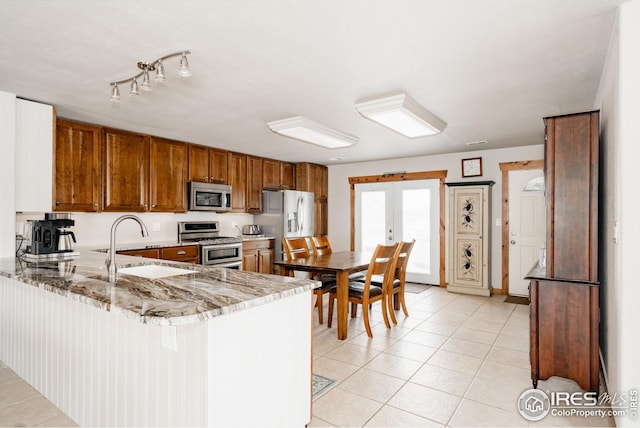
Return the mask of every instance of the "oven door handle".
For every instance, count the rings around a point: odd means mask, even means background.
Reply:
[[[219,263],[206,265],[207,267],[226,268],[230,268],[237,267],[240,269],[242,265],[242,261],[237,261],[235,262],[223,263]]]
[[[215,249],[223,249],[236,248],[241,249],[242,245],[242,243],[231,243],[227,244],[216,244],[212,245],[210,244],[202,245],[202,249],[206,251],[206,250]]]

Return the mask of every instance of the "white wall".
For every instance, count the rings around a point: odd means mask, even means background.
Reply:
[[[640,204],[637,192],[639,182],[637,161],[640,157],[640,129],[637,124],[640,113],[640,56],[640,1],[634,0],[620,6],[617,26],[612,37],[596,104],[601,110],[601,143],[602,167],[600,236],[601,260],[600,267],[601,295],[601,348],[609,392],[623,394],[632,389],[640,389],[640,370],[638,363],[640,348],[640,336],[637,329],[640,324],[640,317],[636,306],[640,300],[640,291],[636,272],[640,226],[637,220]],[[627,417],[616,417],[616,426],[637,426],[637,420],[633,421]]]
[[[541,145],[529,146],[506,149],[499,149],[407,158],[391,159],[380,161],[329,166],[329,204],[328,226],[333,248],[338,251],[350,249],[350,190],[348,178],[357,176],[380,175],[385,172],[394,171],[414,172],[440,170],[449,170],[445,182],[474,181],[495,181],[492,191],[491,224],[491,283],[494,288],[501,288],[501,226],[496,226],[496,219],[501,217],[501,197],[502,189],[501,182],[502,176],[498,164],[504,162],[543,159],[543,138],[544,130],[543,119],[540,117],[540,137]],[[483,157],[483,177],[461,179],[461,158]],[[448,223],[448,212],[446,212],[446,219]],[[444,200],[448,201],[448,195]]]
[[[189,212],[176,214],[170,213],[135,213],[145,224],[149,233],[148,238],[142,238],[138,224],[133,221],[125,221],[118,226],[117,235],[117,243],[161,242],[177,240],[177,221],[219,221],[221,229],[220,236],[235,236],[240,234],[239,230],[232,227],[232,222],[237,222],[238,226],[253,223],[253,215],[238,213],[223,213]],[[114,220],[125,213],[110,213],[72,213],[72,219],[76,221],[73,230],[78,242],[76,246],[87,246],[104,245],[108,247],[110,236],[110,229]],[[44,219],[44,213],[17,213],[16,218],[16,230],[22,234],[26,219]]]
[[[12,257],[15,253],[15,230],[14,226],[15,212],[15,157],[16,135],[16,95],[4,92],[0,92],[0,154],[0,180],[2,192],[0,199],[0,257]]]

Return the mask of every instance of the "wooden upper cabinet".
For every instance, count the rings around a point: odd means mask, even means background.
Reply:
[[[54,141],[54,176],[53,195],[54,207],[55,211],[97,212],[101,210],[100,206],[102,189],[101,176],[101,153],[102,131],[101,127],[89,125],[58,119],[56,126],[56,135]]]
[[[262,164],[262,186],[267,189],[280,189],[281,183],[281,175],[280,177],[281,162],[276,160],[264,158]]]
[[[150,153],[150,178],[149,187],[150,195],[149,200],[150,204],[149,211],[158,212],[186,212],[187,205],[186,194],[188,147],[186,143],[153,137],[149,141]]]
[[[286,189],[291,190],[296,189],[296,167],[294,163],[286,162],[280,162],[280,181],[281,189]]]
[[[209,182],[214,183],[227,184],[227,151],[189,143],[188,148],[189,154],[188,181]]]
[[[235,152],[228,152],[228,184],[232,186],[232,198],[231,211],[238,212],[246,212],[246,195],[247,163],[247,155]]]
[[[247,155],[247,162],[246,190],[247,198],[247,212],[254,213],[260,213],[262,210],[262,193],[263,171],[263,158]]]
[[[598,282],[598,237],[599,111],[588,112],[545,118],[545,192],[547,215],[546,247],[547,255],[547,276],[551,278],[567,279],[594,282]]]
[[[226,150],[211,148],[209,150],[209,181],[215,183],[223,184],[227,184],[228,180],[228,156]]]
[[[188,149],[188,181],[207,182],[209,181],[209,147],[192,144],[189,144]]]
[[[287,189],[291,190],[296,188],[295,164],[271,159],[264,158],[263,161],[263,188],[270,189]]]
[[[301,163],[296,165],[295,171],[296,173],[296,189],[300,190],[313,192],[316,199],[327,199],[328,195],[328,170],[326,166],[309,163]]]
[[[105,129],[103,138],[104,144],[104,172],[103,211],[140,212],[147,211],[148,205],[149,159],[149,137],[134,133],[111,129]]]
[[[295,169],[296,173],[296,190],[309,191],[314,193],[314,235],[323,235],[328,233],[328,170],[325,166],[309,163],[301,163],[296,165]]]

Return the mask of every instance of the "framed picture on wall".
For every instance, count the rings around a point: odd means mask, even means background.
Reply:
[[[472,158],[462,159],[462,177],[473,177],[482,176],[482,157]]]

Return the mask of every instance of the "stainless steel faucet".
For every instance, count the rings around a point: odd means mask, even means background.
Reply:
[[[142,221],[137,216],[128,214],[129,215],[124,215],[116,219],[112,225],[110,235],[110,245],[108,255],[105,263],[107,267],[109,279],[111,281],[115,281],[117,276],[117,270],[115,261],[116,233],[117,226],[123,221],[127,219],[131,219],[137,221],[141,228],[141,233],[143,237],[149,236],[146,227]]]

